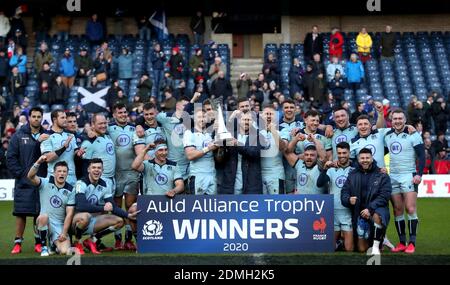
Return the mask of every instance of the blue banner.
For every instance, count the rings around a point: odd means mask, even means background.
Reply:
[[[219,195],[211,196],[179,195],[172,199],[164,196],[138,196],[138,208],[141,212],[138,217],[138,252],[143,253],[262,253],[277,252],[281,253],[304,252],[334,252],[333,211],[333,195]]]

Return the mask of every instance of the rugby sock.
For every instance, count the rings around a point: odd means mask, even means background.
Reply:
[[[113,226],[109,226],[111,227],[108,227],[100,231],[94,235],[94,236],[96,240],[102,238],[104,236],[116,231],[116,228]]]
[[[23,242],[23,238],[19,237],[15,237],[14,243],[17,244],[21,244]]]
[[[125,227],[125,241],[128,242],[132,240],[133,235],[132,231],[131,226],[127,224]]]
[[[399,238],[400,243],[404,245],[406,245],[406,225],[404,217],[404,215],[400,215],[402,216],[395,216],[395,224],[396,228]]]
[[[39,230],[37,226],[38,225],[34,225],[33,230],[34,228],[34,232],[35,244],[41,244],[41,239]]]
[[[385,230],[382,225],[375,223],[374,224],[374,229],[373,227],[374,233],[374,241],[378,241],[379,242],[383,240],[383,235],[384,237]],[[379,246],[379,243],[378,244]]]
[[[38,227],[38,229],[40,237],[41,244],[42,246],[46,246],[47,245],[47,241],[48,227],[47,225],[46,225],[42,227]]]
[[[408,213],[409,236],[409,242],[413,244],[415,247],[416,239],[417,229],[419,221],[417,215],[417,213],[413,213],[415,214],[409,215]]]
[[[116,241],[118,240],[120,241],[122,240],[122,236],[121,229],[119,229],[114,232],[114,236]]]

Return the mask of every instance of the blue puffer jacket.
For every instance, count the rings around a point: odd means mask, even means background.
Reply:
[[[129,54],[127,55],[123,55],[123,54],[118,57],[116,61],[118,65],[118,73],[119,79],[129,79],[133,78],[133,67],[132,69],[133,63],[133,59],[134,61],[133,55]]]
[[[19,73],[26,73],[27,56],[26,55],[22,55],[18,56],[19,55],[13,55],[11,58],[9,63],[11,67],[17,66],[18,68]]]
[[[98,22],[95,22],[90,19],[87,24],[86,29],[86,34],[89,40],[93,41],[97,41],[102,39],[103,37],[103,27],[101,23],[97,21]]]
[[[15,177],[14,202],[14,206],[13,215],[17,215],[38,216],[40,209],[39,196],[39,192],[36,187],[32,186],[29,182],[27,178],[28,171],[41,154],[39,142],[32,137],[31,133],[31,129],[29,125],[25,125],[12,136],[7,153],[7,165],[10,172]],[[41,177],[46,177],[46,172],[47,166],[44,162],[40,167],[37,175]],[[42,133],[45,131],[41,128],[40,132]]]
[[[356,229],[356,223],[361,211],[367,208],[372,216],[376,212],[382,219],[383,226],[387,227],[390,219],[389,207],[389,203],[391,196],[392,188],[390,179],[388,175],[381,172],[375,161],[374,161],[371,168],[365,172],[359,164],[356,169],[351,170],[343,187],[341,193],[341,199],[342,205],[348,208],[352,211],[352,216],[353,228]],[[363,196],[361,192],[361,188],[362,180],[367,180],[367,192],[365,193],[366,201],[361,201]],[[357,201],[355,205],[350,205],[350,198],[355,196],[357,197]]]
[[[362,63],[359,61],[354,62],[350,61],[348,61],[345,68],[345,73],[347,77],[347,82],[350,83],[360,83],[364,77],[364,69]]]
[[[73,56],[69,56],[71,57],[63,57],[60,62],[59,71],[60,71],[60,75],[66,77],[72,77],[76,75],[77,70]]]

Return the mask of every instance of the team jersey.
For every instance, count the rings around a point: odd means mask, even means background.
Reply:
[[[80,148],[85,148],[85,152],[82,159],[87,159],[100,158],[103,162],[103,174],[102,176],[110,178],[115,176],[116,160],[115,150],[114,143],[110,136],[105,134],[105,135],[96,137],[91,139],[84,140]]]
[[[347,179],[348,174],[352,168],[352,167],[348,166],[345,168],[331,168],[327,170],[327,176],[329,177],[330,181],[330,194],[334,194],[334,209],[348,209],[342,205],[341,200],[341,190]]]
[[[143,172],[144,182],[144,187],[143,191],[144,195],[164,195],[168,191],[174,188],[176,179],[183,179],[181,174],[178,170],[176,163],[167,159],[166,164],[162,165],[157,164],[154,160],[147,160],[143,162],[144,168]]]
[[[234,194],[242,194],[243,186],[243,182],[242,163],[242,155],[238,153],[238,162],[236,170],[235,182],[234,187]],[[245,145],[248,138],[248,135],[242,134],[239,133],[237,139],[240,144]]]
[[[302,160],[298,159],[294,167],[296,171],[297,178],[296,183],[297,194],[323,194],[324,192],[323,187],[317,187],[317,181],[319,177],[320,173],[319,167],[317,164],[311,168],[307,168],[305,164]]]
[[[337,160],[337,151],[336,146],[341,142],[347,142],[351,145],[351,141],[358,133],[356,126],[351,125],[344,129],[335,128],[334,131],[333,137],[331,138],[333,154],[333,160]]]
[[[384,158],[384,140],[385,134],[391,129],[385,128],[380,129],[372,130],[371,134],[366,137],[360,137],[358,133],[351,141],[350,150],[350,154],[351,158],[356,158],[360,150],[364,148],[367,148],[371,150],[373,157],[379,167],[385,167]]]
[[[197,174],[215,175],[215,167],[214,158],[211,150],[204,155],[200,158],[190,161],[189,170],[189,175],[194,176]],[[213,140],[209,133],[204,133],[195,131],[187,130],[184,135],[183,142],[184,148],[190,147],[194,147],[201,152],[203,148],[208,146]]]
[[[169,149],[168,155],[168,159],[177,163],[177,165],[187,165],[189,162],[186,157],[184,152],[183,141],[183,136],[186,130],[186,128],[183,122],[183,119],[180,119],[174,116],[169,116],[166,112],[162,112],[157,115],[156,119],[161,125],[163,129],[165,137],[167,138],[168,149]]]
[[[319,140],[326,152],[327,151],[332,150],[332,147],[331,140],[325,136],[324,132],[320,130],[316,130],[318,131],[314,134],[315,138]],[[311,142],[306,139],[305,140],[297,142],[296,148],[295,151],[296,154],[300,154],[303,153],[305,148],[310,145],[314,145],[314,142]],[[303,134],[307,137],[308,135],[305,130],[306,129],[301,129],[299,132]]]
[[[386,133],[385,138],[385,146],[389,149],[390,157],[389,163],[390,165],[390,173],[399,174],[416,173],[416,155],[414,147],[423,143],[422,139],[418,132],[416,132],[410,135],[406,129],[398,135],[393,129]]]
[[[299,120],[301,119],[296,117],[294,121],[289,123],[284,121],[284,120],[279,124],[280,136],[281,138],[285,140],[290,141],[290,132],[295,128],[303,129],[305,126],[303,121],[301,121]]]
[[[265,147],[261,149],[261,170],[262,176],[266,179],[279,179],[284,180],[285,178],[283,163],[283,155],[279,150],[279,146],[277,141],[276,143],[272,133],[265,130],[261,130],[260,134],[266,138],[266,142],[269,143]]]
[[[108,183],[104,180],[100,178],[97,184],[95,185],[91,183],[88,177],[86,177],[77,181],[75,189],[76,189],[76,194],[84,194],[88,202],[93,205],[100,206],[105,204],[105,199],[112,198],[112,192],[111,188]]]
[[[166,140],[166,136],[165,136],[162,128],[158,122],[157,126],[155,128],[151,127],[144,123],[142,126],[145,130],[144,137],[140,138],[138,137],[136,133],[133,136],[133,145],[135,145],[142,144],[147,145],[154,142],[159,139],[163,139]],[[152,158],[154,158],[154,156],[155,150],[154,149],[150,150],[149,150],[147,154]],[[169,154],[170,152],[170,147],[169,149]]]
[[[54,171],[54,166],[57,162],[61,161],[65,161],[68,166],[68,175],[76,180],[75,174],[74,152],[78,148],[75,136],[73,137],[69,145],[63,153],[58,157],[54,160],[48,163],[48,177],[52,176]],[[49,136],[47,140],[43,141],[40,146],[41,152],[43,154],[56,151],[62,147],[68,138],[71,134],[64,131],[59,133],[52,130],[48,131]]]
[[[132,143],[132,139],[135,132],[135,126],[128,124],[124,126],[121,126],[115,123],[113,123],[108,126],[108,132],[114,144],[115,151],[116,155],[116,171],[131,171],[131,165],[135,158],[134,146]]]
[[[49,178],[40,178],[39,190],[40,198],[40,202],[41,208],[40,212],[48,215],[50,219],[54,219],[55,221],[64,222],[66,215],[66,206],[75,206],[75,193],[72,186],[66,182],[62,188],[57,187],[53,176],[49,176]]]

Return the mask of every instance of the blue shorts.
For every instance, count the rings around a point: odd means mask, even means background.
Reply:
[[[55,219],[49,218],[48,228],[49,230],[49,238],[51,243],[53,243],[57,240],[58,240],[59,235],[63,232],[64,224],[64,222],[56,221]]]
[[[392,190],[391,195],[401,194],[411,192],[417,192],[418,190],[418,185],[414,184],[413,181],[414,174],[410,173],[404,174],[394,174],[390,173],[390,177],[392,186]]]
[[[195,195],[216,195],[217,193],[217,188],[216,179],[215,175],[195,175],[197,176],[193,176],[189,177],[189,185],[190,191],[191,193],[195,193]]]
[[[351,213],[349,209],[335,209],[334,212],[334,232],[343,231],[351,232],[352,230],[352,218]]]
[[[133,195],[138,195],[139,185],[140,175],[138,172],[134,171],[116,171],[116,182],[115,193],[114,197],[122,197],[124,193],[130,194]]]

